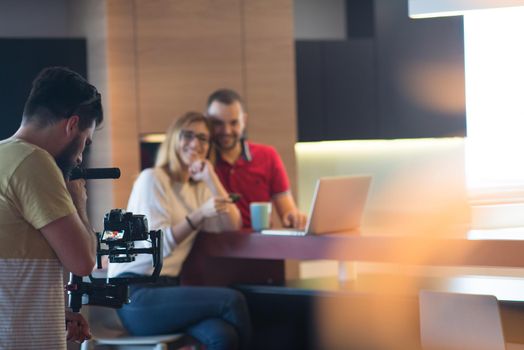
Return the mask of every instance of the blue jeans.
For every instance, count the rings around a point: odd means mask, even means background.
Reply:
[[[182,332],[195,338],[209,350],[219,350],[248,349],[251,332],[251,326],[246,302],[242,294],[232,289],[225,288],[172,286],[160,287],[143,287],[131,286],[130,291],[131,303],[125,305],[118,312],[124,326],[132,335],[152,335]]]

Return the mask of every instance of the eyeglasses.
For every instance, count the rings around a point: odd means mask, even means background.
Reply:
[[[196,138],[200,144],[200,145],[205,146],[203,145],[208,145],[210,141],[209,136],[203,133],[195,133],[192,131],[186,130],[182,130],[180,133],[180,139],[184,141],[185,142],[189,143],[191,142]]]

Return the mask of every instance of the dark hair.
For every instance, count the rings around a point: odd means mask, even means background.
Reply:
[[[240,95],[234,90],[230,89],[222,88],[224,89],[219,89],[215,91],[208,97],[207,104],[208,109],[212,102],[217,101],[224,104],[229,105],[233,104],[235,102],[239,102],[243,110],[245,110],[244,102]]]
[[[96,126],[100,125],[103,119],[103,113],[100,94],[94,86],[90,84],[81,76],[77,73],[65,67],[49,67],[42,70],[33,81],[31,90],[28,98],[25,104],[23,114],[23,122],[36,122],[43,126],[51,125],[62,119],[66,119],[74,115],[78,115],[80,119],[79,124],[80,130],[84,130],[92,125],[95,120]]]

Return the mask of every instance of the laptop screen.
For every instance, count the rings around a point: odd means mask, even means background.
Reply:
[[[356,230],[360,227],[363,212],[367,198],[371,181],[371,176],[364,175],[362,176],[349,176],[323,177],[318,180],[316,186],[306,228],[307,234],[315,234],[332,233]]]

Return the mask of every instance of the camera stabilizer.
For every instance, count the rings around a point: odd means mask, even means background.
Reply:
[[[96,278],[90,275],[88,281],[84,281],[82,277],[71,273],[69,282],[66,288],[69,295],[69,306],[73,312],[78,312],[83,304],[120,308],[125,303],[129,303],[128,292],[128,285],[138,283],[152,283],[156,281],[160,273],[162,266],[162,231],[147,231],[147,219],[142,215],[135,215],[120,209],[112,209],[104,218],[104,233],[97,233],[97,269],[102,268],[102,256],[107,255],[110,263],[124,263],[134,261],[137,254],[151,254],[152,256],[154,270],[151,276],[137,277]],[[147,240],[151,242],[151,248],[134,248],[134,241]],[[106,244],[108,248],[103,250],[100,244]]]
[[[163,259],[162,248],[162,230],[148,231],[148,223],[145,215],[138,215],[119,209],[113,209],[104,217],[104,229],[103,233],[97,233],[97,268],[102,269],[102,256],[107,255],[110,263],[124,263],[134,261],[137,254],[152,254],[154,272],[149,276],[102,278],[96,278],[89,274],[87,282],[81,277],[71,273],[69,283],[65,286],[69,296],[68,303],[73,312],[78,312],[83,304],[104,306],[114,308],[120,308],[124,303],[129,303],[128,288],[130,284],[154,283],[158,279],[162,266]],[[152,244],[150,248],[134,248],[134,241],[148,241]],[[103,243],[108,248],[102,248]]]

